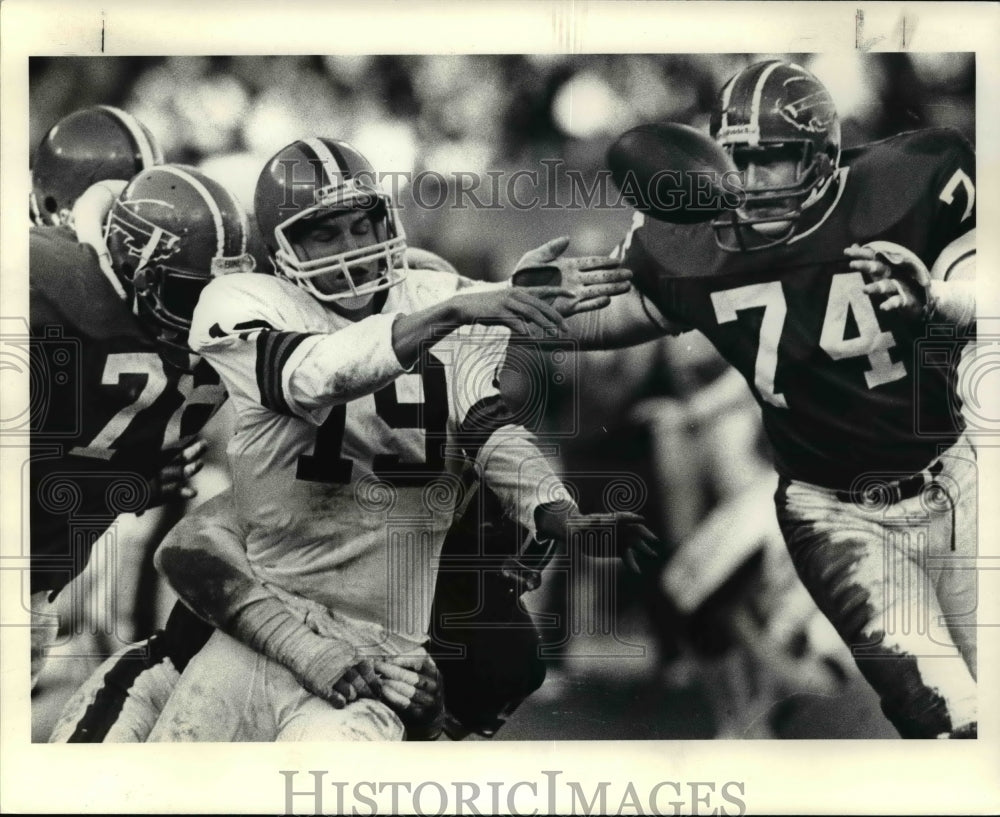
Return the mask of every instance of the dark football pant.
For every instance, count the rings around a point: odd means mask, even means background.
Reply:
[[[778,519],[797,572],[818,605],[851,650],[857,666],[880,697],[883,711],[904,738],[975,737],[977,728],[976,639],[977,471],[974,450],[966,445],[954,445],[920,474],[892,481],[873,475],[865,490],[852,495],[782,478],[776,496]]]
[[[541,547],[536,555],[531,543],[523,548],[528,532],[505,516],[495,494],[482,486],[457,522],[453,524],[443,545],[431,616],[429,652],[434,658],[444,681],[447,734],[457,739],[473,733],[492,738],[517,707],[545,681],[546,669],[540,653],[541,638],[532,617],[521,604],[521,594],[537,583],[551,553]]]

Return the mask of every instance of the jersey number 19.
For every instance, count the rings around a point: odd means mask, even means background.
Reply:
[[[425,485],[444,470],[443,452],[448,416],[447,386],[444,365],[430,355],[425,355],[420,368],[424,399],[423,404],[399,403],[395,381],[365,399],[374,399],[376,413],[391,429],[422,428],[425,433],[425,457],[423,463],[400,463],[398,454],[379,454],[374,457],[373,473],[396,485]],[[347,404],[339,404],[332,409],[325,422],[318,428],[312,454],[299,456],[297,463],[296,479],[316,482],[346,484],[351,482],[354,462],[341,454],[346,426]]]

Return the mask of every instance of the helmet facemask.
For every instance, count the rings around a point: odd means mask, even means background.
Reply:
[[[839,158],[817,152],[814,143],[808,140],[761,143],[752,147],[743,142],[719,140],[745,178],[747,165],[756,157],[771,158],[780,150],[796,161],[795,178],[790,183],[781,185],[763,185],[742,189],[743,203],[741,207],[725,212],[711,222],[721,249],[732,252],[746,252],[770,248],[787,243],[795,236],[804,212],[823,195],[833,177]]]
[[[182,237],[153,224],[116,200],[109,213],[105,228],[105,240],[111,254],[115,271],[128,293],[135,298],[136,313],[160,329],[157,341],[167,347],[189,353],[187,338],[194,310],[201,292],[212,278],[232,272],[251,272],[255,262],[249,254],[234,256],[217,256],[210,259],[208,269],[196,270],[168,263],[181,251]]]
[[[316,190],[314,204],[296,213],[275,227],[274,236],[277,248],[274,254],[274,263],[278,272],[304,289],[313,297],[325,303],[365,297],[401,283],[408,269],[405,256],[406,242],[404,230],[397,220],[394,208],[388,195],[354,177]],[[373,222],[383,224],[386,238],[364,247],[305,260],[299,257],[288,232],[297,225],[329,215],[350,212],[368,212]],[[321,290],[314,279],[337,273],[338,288],[330,293]],[[368,274],[371,263],[378,263],[378,274],[373,280],[357,282],[355,276]]]
[[[748,66],[733,76],[721,89],[711,114],[710,135],[730,156],[739,170],[745,173],[751,161],[761,169],[761,179],[752,178],[753,186],[740,192],[746,196],[741,207],[722,214],[712,222],[717,243],[723,250],[734,252],[761,250],[792,242],[802,233],[801,224],[808,209],[821,199],[837,177],[840,155],[840,125],[833,99],[819,80],[801,66],[781,60],[767,60]],[[779,159],[789,159],[795,170],[786,180],[772,165]]]

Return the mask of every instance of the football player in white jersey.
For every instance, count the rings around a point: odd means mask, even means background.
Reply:
[[[195,315],[189,342],[218,369],[233,401],[238,423],[228,451],[233,478],[235,512],[244,528],[252,573],[299,618],[287,623],[251,602],[230,613],[227,633],[217,631],[186,670],[149,739],[154,740],[400,739],[405,724],[377,695],[365,659],[371,659],[391,681],[390,664],[431,675],[424,647],[439,548],[471,478],[479,472],[510,515],[539,538],[566,540],[568,528],[588,524],[572,503],[550,490],[557,480],[525,429],[513,421],[494,384],[511,328],[555,331],[569,314],[605,304],[609,293],[593,287],[585,294],[571,284],[580,265],[561,265],[563,286],[523,289],[477,284],[454,274],[406,269],[405,239],[388,196],[377,186],[371,165],[348,144],[327,139],[306,139],[285,147],[267,164],[258,182],[254,209],[279,273],[273,276],[235,274],[218,278],[204,291]],[[309,692],[288,665],[301,665],[301,654],[279,662],[267,654],[298,652],[292,625],[319,613],[335,622],[321,655],[311,645],[306,663],[321,667],[332,687],[346,675],[358,680],[344,689],[347,704]],[[210,554],[200,554],[183,565],[166,566],[180,595],[197,607],[230,605]],[[618,542],[631,552],[650,554],[653,537],[633,514],[617,514]]]

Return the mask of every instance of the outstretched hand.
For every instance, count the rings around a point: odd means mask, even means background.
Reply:
[[[623,294],[629,291],[632,274],[630,270],[623,268],[618,260],[608,256],[562,257],[570,242],[569,237],[563,236],[551,240],[523,255],[516,267],[512,280],[514,288],[537,286],[559,287],[569,292],[559,295],[552,303],[562,316],[567,316],[603,308],[609,305],[611,296]]]
[[[543,505],[536,514],[538,534],[542,537],[572,544],[571,539],[580,541],[586,555],[593,557],[618,556],[634,573],[641,574],[660,568],[665,558],[665,547],[656,535],[646,526],[644,516],[630,512],[619,512],[583,514],[576,510],[549,510]],[[574,533],[589,531],[600,532],[613,531],[614,551],[603,552],[598,548],[603,536],[590,536],[574,537]]]
[[[927,313],[929,301],[931,278],[927,267],[915,253],[900,245],[885,241],[875,241],[861,246],[854,244],[843,251],[851,260],[850,267],[874,279],[862,288],[866,294],[883,296],[884,300],[878,307],[885,312],[897,311],[912,319]]]

